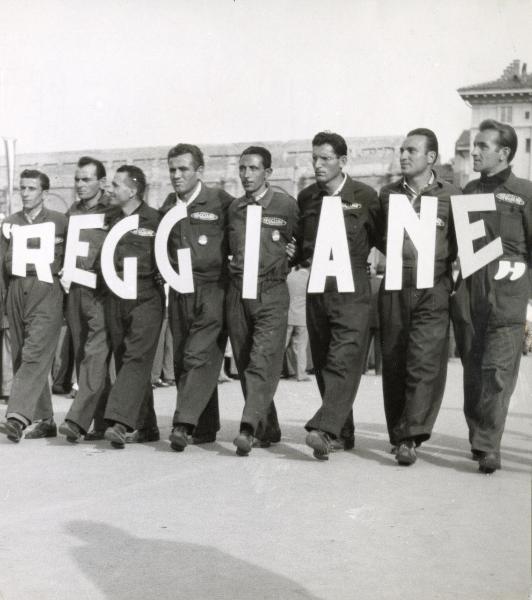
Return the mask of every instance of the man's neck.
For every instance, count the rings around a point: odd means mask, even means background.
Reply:
[[[130,200],[126,204],[121,207],[121,209],[124,215],[128,216],[130,215],[141,205],[142,201],[135,197]]]
[[[342,171],[338,176],[321,186],[320,187],[329,195],[334,195],[342,184],[345,176]]]
[[[178,192],[177,196],[181,201],[187,203],[192,196],[194,195],[201,185],[201,182],[198,180],[197,184],[190,190],[184,193],[185,194],[179,194]]]
[[[96,195],[91,198],[87,200],[82,200],[80,201],[83,206],[88,209],[95,207],[100,201],[103,195],[103,190],[100,190]]]
[[[255,191],[250,193],[246,193],[246,198],[255,200],[257,201],[263,197],[266,193],[268,189],[268,186],[265,182],[265,184],[261,186],[258,190]]]
[[[481,176],[484,178],[488,177],[492,177],[505,170],[509,168],[509,164],[507,163],[501,163],[500,165],[490,170],[481,172]]]
[[[33,221],[40,213],[43,209],[43,203],[40,203],[40,204],[29,210],[23,209],[24,214],[27,216],[30,221]]]
[[[430,169],[419,174],[410,177],[405,175],[405,180],[408,185],[415,191],[419,193],[428,186],[433,174],[432,169]]]

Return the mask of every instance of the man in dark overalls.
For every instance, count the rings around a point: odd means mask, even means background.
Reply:
[[[456,244],[452,219],[450,196],[460,194],[460,190],[439,178],[433,169],[438,156],[438,140],[430,129],[419,128],[409,132],[400,149],[401,179],[382,188],[379,195],[380,205],[378,225],[383,234],[378,248],[386,254],[388,218],[392,194],[405,195],[419,216],[422,196],[437,197],[436,240],[433,286],[423,289],[417,289],[418,252],[408,234],[404,235],[402,250],[402,288],[398,290],[385,290],[386,276],[379,295],[379,306],[383,367],[383,388],[385,412],[390,442],[394,448],[396,459],[400,465],[411,465],[417,460],[416,446],[429,439],[442,402],[446,378],[449,334],[449,301],[453,285],[451,264],[456,254]]]
[[[527,303],[530,293],[529,269],[532,261],[532,183],[513,175],[510,164],[517,149],[517,136],[512,126],[488,119],[480,124],[472,152],[474,172],[480,172],[480,178],[467,184],[463,194],[494,194],[496,210],[471,213],[470,221],[484,220],[486,236],[475,242],[474,251],[500,237],[504,254],[464,279],[460,278],[451,304],[456,340],[464,370],[464,411],[469,430],[469,438],[473,458],[479,462],[479,471],[490,474],[501,468],[500,446],[511,396],[515,388],[519,369]]]
[[[48,379],[62,323],[63,301],[63,292],[58,275],[62,265],[67,221],[63,214],[45,208],[44,203],[50,186],[49,179],[44,173],[36,170],[24,170],[19,178],[23,209],[7,218],[3,223],[0,249],[2,261],[2,299],[6,306],[11,336],[11,343],[14,377],[6,414],[7,420],[0,424],[0,432],[6,435],[12,442],[19,442],[25,428],[35,421],[39,421],[36,427],[27,434],[26,438],[56,437],[57,431],[53,418],[53,410]],[[14,275],[13,270],[13,236],[14,228],[51,223],[54,227],[54,254],[52,264],[44,265],[51,276],[52,282],[41,280],[37,277],[37,265],[29,263],[26,267],[26,276]],[[42,240],[37,238],[28,238],[27,249],[40,249]]]
[[[101,228],[83,229],[80,233],[80,240],[89,244],[88,255],[84,257],[77,257],[76,267],[96,275],[96,289],[75,282],[70,285],[67,299],[66,316],[72,337],[79,390],[59,430],[69,442],[76,443],[84,433],[87,440],[103,439],[105,428],[103,416],[110,387],[109,370],[110,350],[110,342],[104,314],[104,286],[100,272],[99,259],[101,248],[107,232],[105,225]],[[109,200],[105,193],[106,177],[105,167],[99,160],[86,156],[79,159],[75,176],[75,186],[79,200],[68,211],[67,216],[78,216],[98,214],[106,214],[110,211]],[[87,431],[94,417],[94,431]]]
[[[350,178],[343,170],[347,162],[347,144],[342,136],[329,132],[320,132],[312,140],[313,164],[317,181],[299,193],[298,202],[301,216],[300,220],[301,240],[298,260],[312,260],[314,253],[322,206],[325,197],[340,196],[355,292],[339,292],[336,278],[327,277],[323,293],[307,293],[307,322],[313,363],[323,404],[305,426],[308,432],[305,443],[314,450],[315,459],[327,460],[331,451],[354,448],[354,427],[352,407],[364,367],[368,334],[371,291],[366,266],[374,229],[373,218],[378,205],[376,192],[368,186]]]
[[[197,146],[186,144],[178,144],[168,152],[168,166],[175,193],[169,195],[161,209],[163,215],[180,202],[186,207],[187,217],[179,221],[171,231],[168,244],[170,263],[178,272],[177,250],[185,248],[190,248],[194,287],[193,293],[181,293],[170,289],[168,312],[174,347],[174,368],[177,390],[177,401],[170,438],[172,448],[177,451],[183,451],[191,434],[194,444],[214,442],[220,427],[217,382],[223,360],[227,337],[225,326],[224,310],[227,279],[227,240],[226,233],[227,209],[233,198],[221,189],[209,188],[200,180],[204,166],[203,154]]]
[[[234,442],[239,456],[247,456],[254,444],[265,447],[280,440],[281,434],[273,399],[281,374],[286,336],[289,300],[286,278],[289,271],[287,251],[287,246],[297,234],[298,212],[295,200],[278,188],[272,189],[267,182],[271,172],[271,154],[266,148],[253,145],[242,152],[239,163],[239,174],[246,195],[233,201],[228,212],[228,231],[231,260],[229,265],[230,281],[226,302],[229,333],[234,357],[240,377],[245,403],[239,433]],[[257,293],[256,299],[243,299],[242,294],[244,270],[244,257],[247,208],[250,204],[262,207],[261,219]]]
[[[157,427],[150,376],[163,318],[164,304],[164,290],[157,277],[154,248],[155,235],[160,219],[159,212],[149,207],[143,200],[146,183],[144,173],[137,166],[123,165],[117,170],[112,183],[112,197],[119,210],[108,217],[110,229],[126,217],[135,215],[139,217],[137,228],[124,234],[117,243],[114,255],[114,267],[119,277],[123,279],[125,257],[135,257],[137,262],[137,273],[136,277],[137,297],[133,299],[124,299],[109,290],[105,300],[105,314],[116,364],[117,377],[109,395],[104,419],[110,424],[104,435],[115,448],[124,448],[127,432],[135,429],[138,422],[143,423],[146,430],[156,431]]]

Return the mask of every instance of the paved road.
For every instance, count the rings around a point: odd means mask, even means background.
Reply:
[[[283,428],[283,442],[270,449],[256,449],[249,458],[236,458],[231,441],[237,431],[242,402],[238,382],[221,385],[221,408],[224,419],[218,442],[204,447],[188,447],[182,455],[171,451],[168,443],[175,388],[156,391],[156,405],[165,441],[113,451],[106,442],[69,445],[60,439],[23,441],[18,445],[0,440],[1,483],[0,596],[2,600],[94,599],[125,600],[206,599],[355,600],[525,600],[528,596],[530,557],[530,498],[532,357],[524,358],[503,442],[503,470],[492,476],[480,475],[468,455],[465,424],[461,410],[461,366],[451,360],[446,394],[434,437],[424,446],[414,467],[399,467],[388,452],[379,377],[364,376],[355,406],[357,434],[355,451],[333,455],[327,463],[317,462],[304,444],[303,423],[318,405],[316,384],[282,381],[277,394],[279,415]],[[54,397],[58,423],[68,408],[67,398]]]

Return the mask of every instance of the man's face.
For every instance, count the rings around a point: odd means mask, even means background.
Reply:
[[[131,183],[127,173],[120,172],[115,174],[113,179],[111,188],[112,204],[116,205],[123,206],[135,195],[135,190],[131,187]]]
[[[239,163],[239,174],[243,188],[247,194],[253,194],[262,188],[267,181],[272,171],[271,168],[266,169],[263,164],[262,156],[254,154],[250,154],[241,156]]]
[[[42,190],[41,184],[39,178],[21,178],[20,183],[20,191],[22,199],[23,208],[28,211],[35,209],[43,203],[46,196],[46,191]]]
[[[75,182],[76,192],[80,200],[84,201],[88,201],[95,197],[105,187],[105,178],[99,179],[97,177],[97,170],[95,165],[89,164],[77,169],[75,175]]]
[[[433,151],[429,152],[426,151],[427,139],[421,135],[413,135],[407,137],[404,141],[400,149],[400,167],[403,175],[413,177],[421,174],[427,171],[433,163],[435,159],[435,154]]]
[[[320,184],[325,185],[339,176],[347,161],[347,156],[338,157],[330,144],[323,144],[319,146],[313,146],[312,160],[315,173],[316,181]]]
[[[195,168],[194,161],[192,154],[187,153],[169,159],[168,163],[170,178],[175,191],[179,195],[183,196],[192,191],[196,186],[203,171],[203,167]]]
[[[505,168],[507,164],[507,157],[508,149],[499,147],[499,133],[495,130],[488,129],[478,133],[475,138],[472,154],[473,160],[473,171],[488,174],[494,174],[501,169],[501,167]]]

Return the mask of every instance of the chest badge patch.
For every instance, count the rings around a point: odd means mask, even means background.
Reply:
[[[143,237],[155,237],[155,231],[145,228],[137,228],[139,229],[132,230],[131,233]]]
[[[276,242],[280,240],[280,233],[278,230],[274,230],[272,233],[271,237],[274,242]]]
[[[286,220],[279,217],[271,216],[266,216],[262,218],[262,223],[265,225],[273,227],[283,227],[287,225],[287,221]]]
[[[524,206],[525,202],[522,198],[513,194],[500,192],[496,194],[496,198],[501,201],[506,203],[519,206]]]
[[[203,246],[207,245],[208,241],[208,240],[207,236],[202,234],[203,235],[200,235],[198,239],[198,243]]]
[[[197,220],[211,222],[216,221],[220,218],[217,214],[208,212],[194,212],[190,214],[190,218]]]
[[[358,210],[362,208],[362,205],[359,203],[342,203],[342,209],[345,211],[354,210]]]

